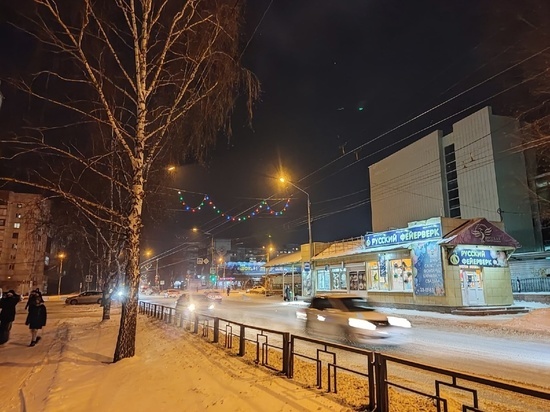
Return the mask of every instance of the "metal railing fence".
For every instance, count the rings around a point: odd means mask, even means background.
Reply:
[[[418,404],[418,410],[439,412],[460,411],[480,412],[485,411],[550,411],[550,393],[525,387],[436,367],[369,350],[249,325],[210,315],[194,313],[188,315],[176,312],[175,308],[139,301],[139,313],[186,329],[211,343],[219,345],[228,350],[235,350],[234,343],[239,357],[248,357],[254,362],[308,386],[337,395],[344,391],[348,394],[338,398],[357,409],[375,412],[388,412],[399,408],[399,403],[405,399],[407,405]],[[349,397],[350,390],[354,396]]]

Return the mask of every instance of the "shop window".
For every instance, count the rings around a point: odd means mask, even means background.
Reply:
[[[379,262],[368,262],[367,266],[369,273],[369,288],[373,290],[389,290],[389,284],[387,274],[387,262],[384,255],[380,255]]]
[[[350,281],[350,290],[354,291],[361,290],[365,290],[366,288],[366,277],[364,269],[359,271],[350,271],[349,275]]]
[[[332,290],[347,290],[347,282],[346,269],[342,268],[331,268],[331,270]]]
[[[317,290],[322,291],[329,291],[330,289],[330,271],[326,270],[317,270]]]
[[[14,223],[13,227],[17,229],[21,227],[21,223],[17,222],[15,223]]]
[[[412,274],[411,259],[399,259],[397,260],[390,260],[390,266],[391,290],[399,291],[403,291],[412,290]]]

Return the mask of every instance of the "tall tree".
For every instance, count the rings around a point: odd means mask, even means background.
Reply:
[[[28,16],[27,32],[39,40],[50,56],[32,78],[19,82],[17,86],[47,105],[53,105],[68,112],[65,118],[46,116],[43,125],[27,129],[27,133],[12,140],[12,156],[38,155],[46,165],[25,177],[10,180],[34,185],[62,196],[94,221],[116,226],[125,232],[126,277],[129,296],[123,305],[114,361],[133,356],[135,347],[139,277],[140,238],[144,201],[167,156],[176,154],[179,159],[203,157],[221,130],[230,133],[230,119],[239,91],[244,91],[249,114],[260,88],[255,77],[241,66],[239,36],[245,0],[116,0],[109,2],[86,0],[63,1],[49,0],[31,0],[36,8]],[[121,195],[114,204],[101,197],[113,190]],[[102,190],[90,189],[82,183],[93,179]]]

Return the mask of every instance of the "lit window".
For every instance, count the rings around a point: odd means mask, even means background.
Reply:
[[[16,218],[19,219],[23,216],[22,215],[21,213],[16,213]]]
[[[24,206],[20,203],[18,203],[17,206],[17,208],[21,208]]]
[[[17,249],[18,246],[17,243],[13,243],[12,245],[12,249]]]
[[[17,222],[16,224],[15,222],[13,227],[17,229],[21,227],[21,224]]]

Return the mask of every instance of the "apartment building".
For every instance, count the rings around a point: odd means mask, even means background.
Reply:
[[[47,281],[45,271],[49,263],[49,255],[48,250],[49,246],[48,237],[43,226],[49,207],[48,203],[41,195],[22,193],[17,193],[10,191],[0,191],[0,288],[5,291],[12,288],[19,293],[25,293],[37,287],[47,292]]]

